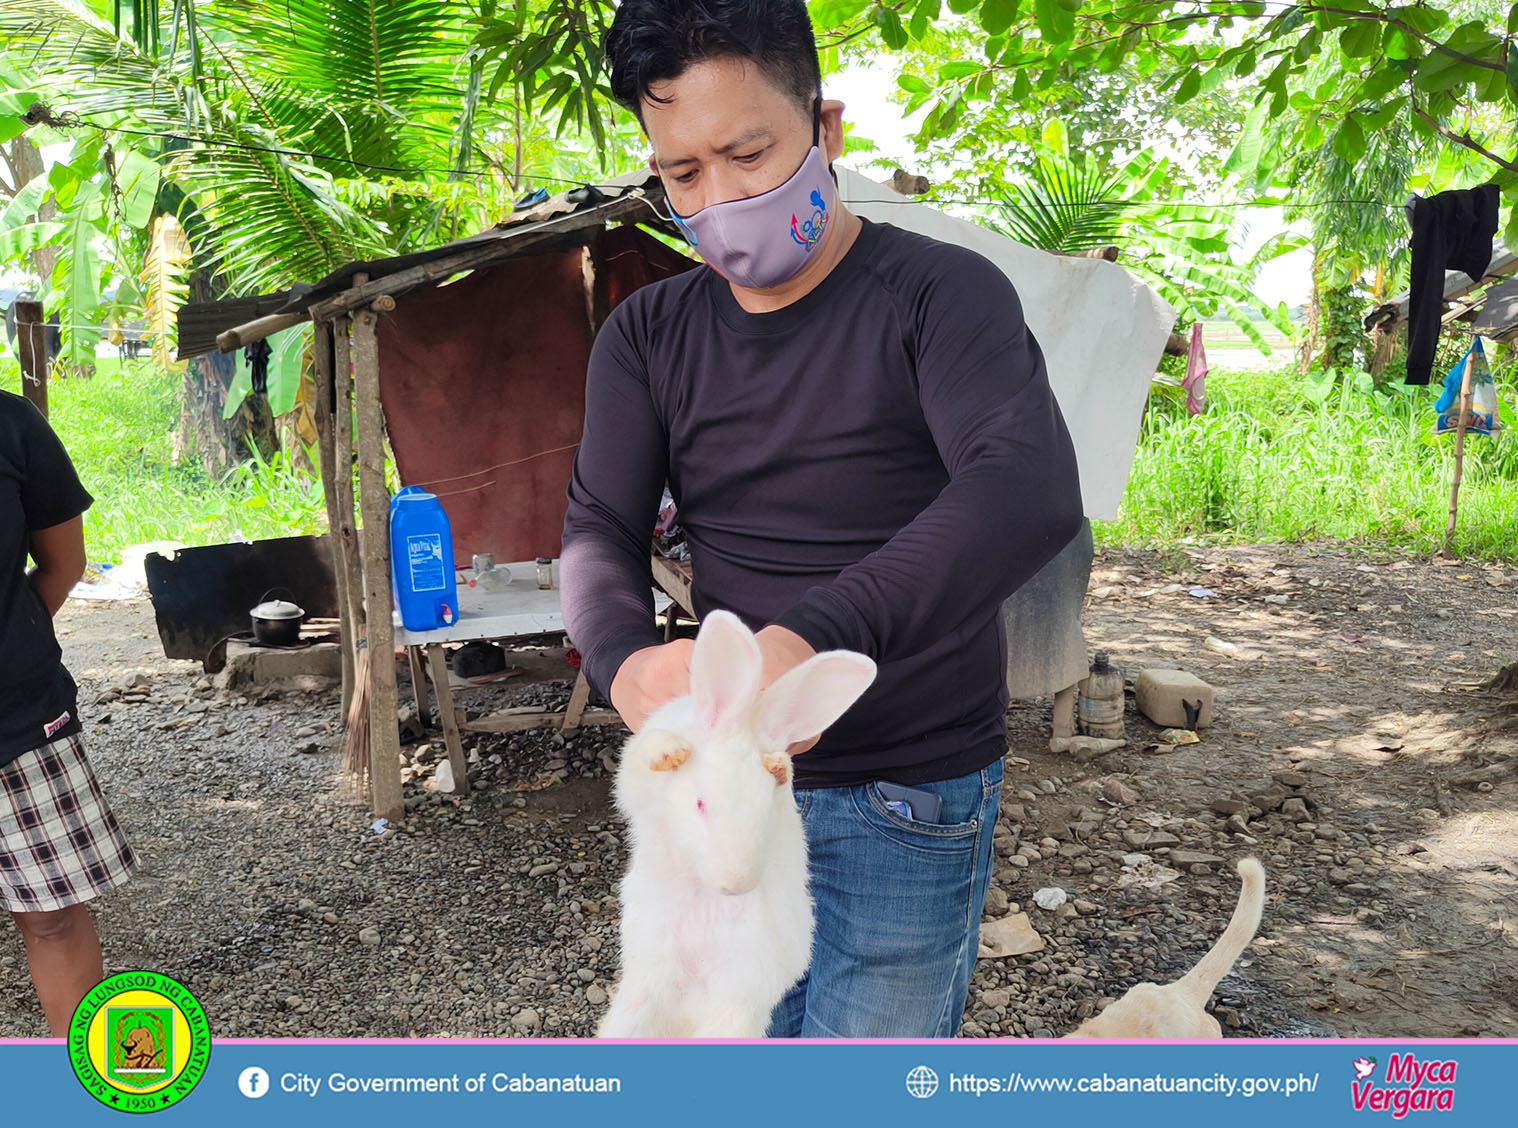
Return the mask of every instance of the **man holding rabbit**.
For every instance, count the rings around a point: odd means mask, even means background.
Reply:
[[[948,1037],[956,1033],[965,1003],[990,871],[1006,741],[1006,646],[998,606],[1077,534],[1083,516],[1074,451],[1012,284],[979,254],[851,215],[839,198],[830,165],[843,151],[842,103],[822,98],[816,47],[804,0],[623,0],[605,41],[614,95],[640,117],[673,215],[707,266],[639,290],[615,310],[596,339],[588,376],[586,425],[570,489],[562,568],[565,619],[591,678],[635,732],[658,706],[689,692],[690,641],[660,642],[649,597],[649,539],[664,484],[670,484],[693,556],[698,614],[729,609],[758,632],[765,686],[821,650],[856,650],[878,663],[877,681],[817,742],[792,747],[797,803],[804,819],[817,921],[810,970],[773,1012],[772,1037]]]

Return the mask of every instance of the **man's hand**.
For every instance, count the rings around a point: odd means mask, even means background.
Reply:
[[[770,625],[761,629],[756,636],[763,658],[763,667],[761,677],[761,693],[785,673],[812,657],[816,653],[808,643],[792,630],[776,625]],[[818,742],[820,734],[808,740],[792,744],[786,752],[793,757],[809,750]]]
[[[663,705],[690,692],[690,663],[694,648],[694,640],[679,639],[636,651],[622,663],[610,687],[611,703],[631,731],[637,733],[651,714]],[[762,655],[761,692],[789,670],[813,656],[815,652],[800,636],[783,627],[772,625],[759,630],[756,637]],[[788,753],[793,756],[808,750],[818,742],[816,737],[790,746]]]
[[[611,703],[631,732],[638,732],[651,714],[663,705],[690,692],[690,663],[695,641],[688,639],[677,639],[670,642],[637,650],[624,660],[613,679],[609,692]]]

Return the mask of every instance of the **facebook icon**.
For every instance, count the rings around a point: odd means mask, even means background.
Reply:
[[[268,1093],[270,1087],[269,1076],[265,1070],[256,1066],[250,1066],[242,1071],[238,1080],[239,1088],[243,1095],[251,1099],[259,1099]]]

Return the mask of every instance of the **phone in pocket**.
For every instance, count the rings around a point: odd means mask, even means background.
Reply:
[[[915,821],[932,824],[939,823],[942,809],[942,797],[932,792],[878,780],[876,785],[889,808],[900,814]]]

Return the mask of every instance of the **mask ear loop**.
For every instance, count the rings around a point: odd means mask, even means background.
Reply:
[[[692,247],[697,246],[698,241],[695,234],[680,216],[674,213],[671,206],[669,215],[661,213],[647,195],[640,193],[638,199],[660,219],[677,227],[684,235]]]
[[[821,98],[820,93],[813,100],[813,147],[820,151],[820,106]],[[827,165],[828,171],[836,186],[838,178],[832,161],[828,160]]]

